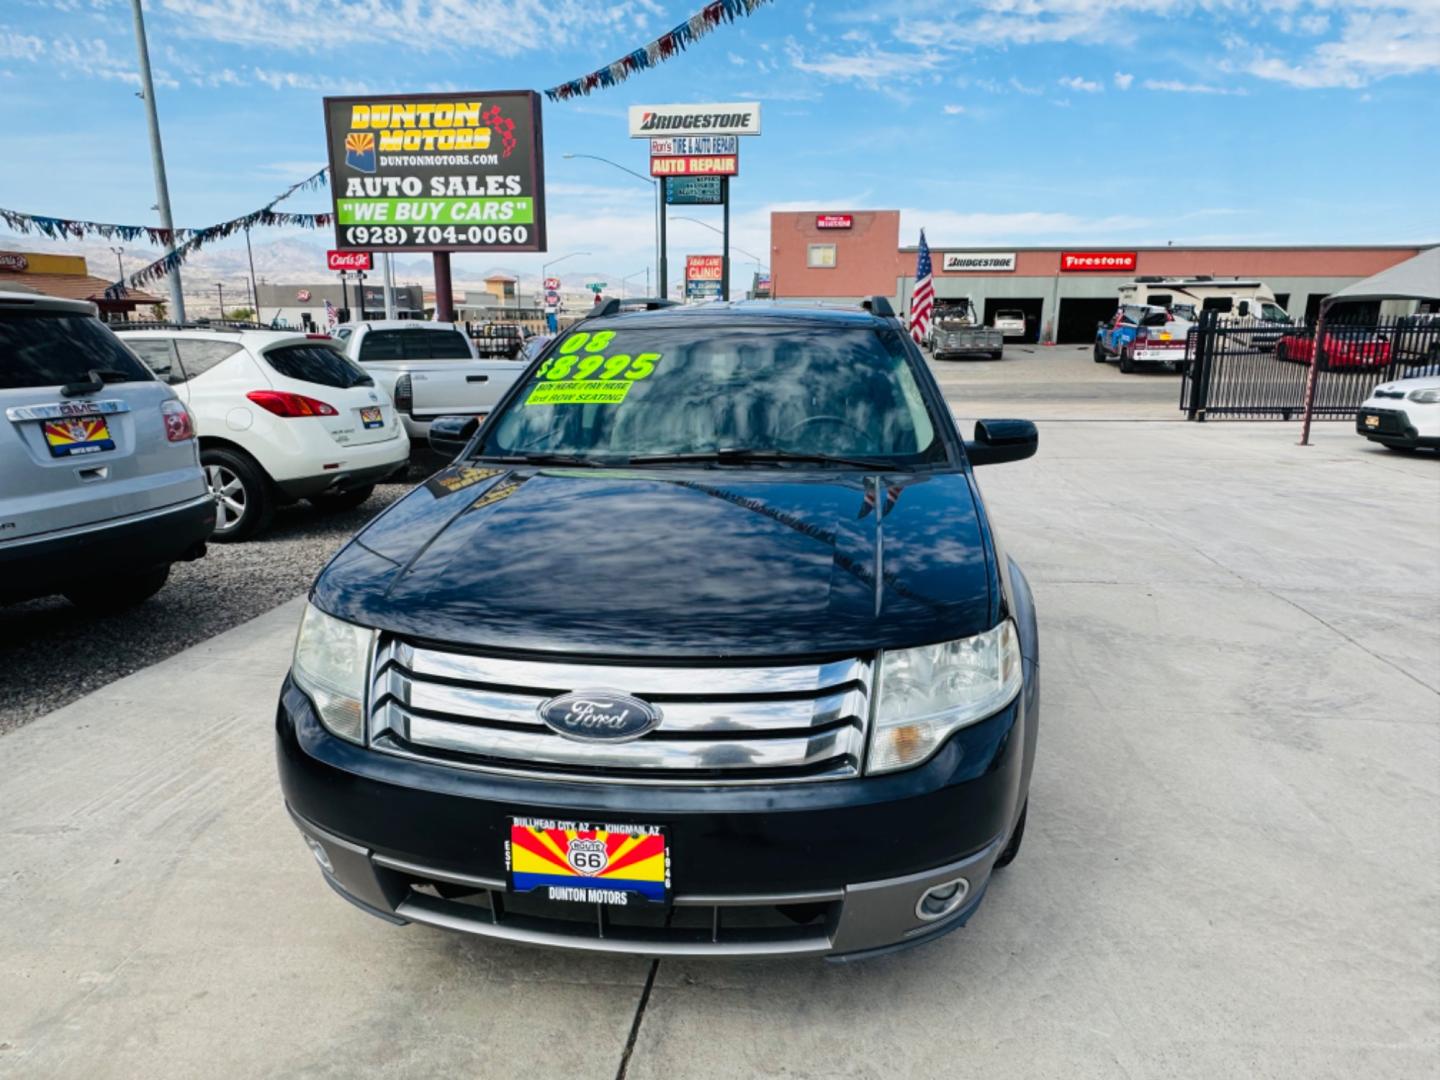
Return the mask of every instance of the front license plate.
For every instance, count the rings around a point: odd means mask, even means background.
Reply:
[[[624,906],[636,902],[668,904],[670,889],[670,853],[664,831],[660,827],[513,817],[505,850],[508,888],[515,893],[538,892],[547,899],[564,902]]]
[[[44,421],[43,428],[45,440],[52,456],[57,457],[89,454],[113,450],[115,445],[108,428],[108,422],[102,415],[72,417]]]
[[[379,407],[365,407],[360,410],[360,416],[364,429],[372,429],[382,427],[384,423],[382,411]]]
[[[1365,425],[1370,428],[1379,428],[1381,419],[1378,415],[1367,415],[1364,419]]]

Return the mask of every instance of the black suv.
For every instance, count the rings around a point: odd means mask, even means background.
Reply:
[[[555,338],[475,434],[473,419],[436,423],[431,439],[469,437],[455,461],[378,517],[333,559],[314,584],[277,714],[278,761],[286,803],[332,888],[361,908],[393,923],[419,922],[532,944],[651,955],[862,954],[925,941],[963,924],[980,901],[992,870],[1013,860],[1023,833],[1039,713],[1037,629],[1029,586],[997,539],[971,469],[1033,454],[1038,436],[1028,421],[986,421],[964,442],[917,348],[878,298],[859,308],[792,307],[753,302],[601,312]]]

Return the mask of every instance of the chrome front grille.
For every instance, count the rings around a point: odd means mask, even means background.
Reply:
[[[872,666],[866,658],[777,667],[661,666],[522,660],[438,650],[397,639],[382,640],[373,659],[368,731],[375,750],[495,771],[612,782],[663,783],[758,783],[782,780],[825,780],[860,775],[868,721]],[[584,690],[623,691],[659,707],[664,717],[657,730],[631,742],[580,741],[559,735],[541,721],[538,707],[553,696]]]

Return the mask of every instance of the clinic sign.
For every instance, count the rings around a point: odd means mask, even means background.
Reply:
[[[677,136],[757,136],[761,134],[760,103],[637,105],[629,106],[629,137],[650,139]]]
[[[540,95],[531,91],[413,94],[326,97],[324,103],[337,247],[340,252],[546,251]]]
[[[1062,251],[1060,255],[1060,272],[1134,272],[1137,264],[1137,254],[1133,252],[1080,252]]]
[[[942,257],[941,264],[942,271],[948,273],[979,273],[1014,272],[1016,268],[1016,252],[945,252]]]
[[[685,298],[693,300],[717,299],[721,296],[724,273],[724,256],[719,254],[708,255],[688,255],[686,259],[685,282]]]

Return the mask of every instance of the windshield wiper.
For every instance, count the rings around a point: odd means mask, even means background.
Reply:
[[[100,392],[108,382],[122,382],[132,380],[133,374],[113,369],[101,368],[89,370],[85,379],[65,384],[61,390],[62,396],[69,397],[86,395]]]
[[[523,453],[504,455],[485,455],[469,459],[475,461],[508,464],[556,465],[586,467],[603,467],[604,463],[570,454],[548,453]]]
[[[696,463],[746,464],[799,463],[844,465],[882,471],[909,471],[907,467],[891,461],[849,456],[750,448],[724,448],[712,451],[634,456],[627,463],[632,466]]]

